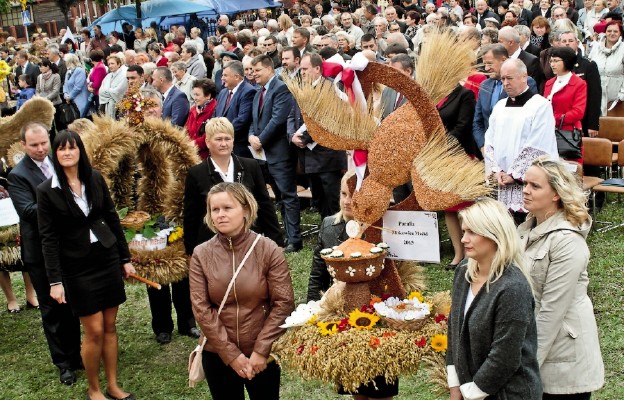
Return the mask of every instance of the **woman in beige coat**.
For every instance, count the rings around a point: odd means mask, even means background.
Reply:
[[[526,220],[518,229],[526,250],[535,293],[538,342],[537,358],[539,362],[544,394],[542,399],[588,400],[593,392],[604,385],[604,372],[592,302],[587,294],[589,251],[585,239],[591,227],[591,218],[585,205],[585,197],[574,175],[567,171],[564,163],[541,157],[533,162],[525,174],[523,194],[524,207],[530,212]]]

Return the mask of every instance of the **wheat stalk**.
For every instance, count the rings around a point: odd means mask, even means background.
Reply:
[[[479,197],[488,195],[492,189],[486,184],[484,166],[482,162],[470,159],[455,138],[436,132],[432,136],[424,148],[416,157],[413,164],[424,183],[433,189],[443,192],[455,194],[464,200],[473,200]]]
[[[418,63],[416,67],[416,80],[427,92],[433,103],[437,104],[455,88],[460,80],[464,79],[469,75],[476,56],[469,41],[457,41],[457,36],[453,31],[447,30],[443,31],[435,30],[428,34],[421,50]]]

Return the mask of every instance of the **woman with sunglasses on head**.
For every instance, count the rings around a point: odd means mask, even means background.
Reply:
[[[526,255],[535,292],[538,348],[537,352],[544,392],[543,400],[590,400],[591,392],[604,386],[604,367],[600,349],[596,322],[592,303],[586,292],[589,280],[587,270],[590,254],[585,240],[593,224],[586,206],[586,197],[574,174],[569,172],[564,162],[542,157],[534,161],[525,174],[523,194],[524,206],[529,212],[527,219],[518,229]]]

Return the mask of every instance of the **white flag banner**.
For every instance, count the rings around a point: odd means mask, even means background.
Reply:
[[[71,31],[70,27],[68,26],[67,25],[65,35],[63,36],[61,40],[61,44],[65,43],[67,39],[73,40],[71,41],[74,42],[74,44],[77,44],[75,40],[74,35]]]

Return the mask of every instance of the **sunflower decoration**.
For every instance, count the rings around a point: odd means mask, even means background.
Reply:
[[[430,345],[433,350],[439,353],[446,352],[446,351],[448,347],[448,340],[447,335],[443,334],[436,334],[431,338]]]
[[[328,322],[318,322],[316,325],[318,330],[321,335],[325,336],[332,335],[338,332],[338,328],[339,322],[334,321],[330,321]]]
[[[168,238],[168,243],[173,243],[183,238],[184,234],[183,229],[181,226],[177,226],[170,234]]]
[[[418,291],[414,291],[410,293],[407,298],[410,300],[416,299],[421,303],[422,303],[424,302],[424,298],[422,294]]]
[[[371,313],[363,312],[355,308],[349,315],[349,324],[357,330],[370,330],[376,325],[380,318],[376,313]]]
[[[126,94],[116,106],[117,111],[118,110],[121,117],[126,118],[131,126],[141,125],[144,121],[144,113],[146,109],[158,106],[155,100],[148,98],[144,98],[140,91],[140,86],[137,84],[132,84],[129,88]]]

